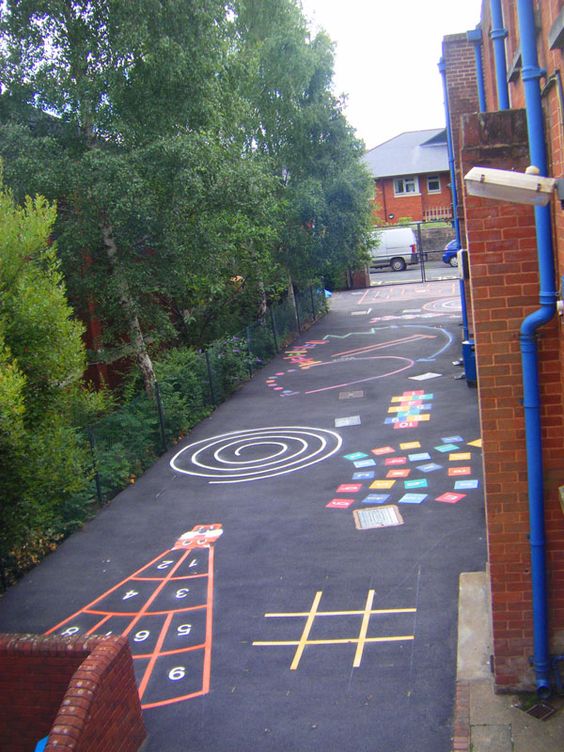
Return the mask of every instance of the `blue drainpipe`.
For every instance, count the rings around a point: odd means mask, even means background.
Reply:
[[[482,54],[481,48],[482,46],[482,33],[480,27],[467,32],[467,40],[472,43],[474,47],[477,83],[480,112],[486,112],[487,108],[484,81]]]
[[[554,276],[554,253],[552,240],[551,211],[550,206],[535,208],[535,215],[540,287],[539,308],[523,320],[521,327],[520,338],[522,360],[529,505],[534,644],[534,664],[537,692],[542,698],[550,695],[550,660],[548,638],[548,604],[546,574],[542,443],[536,331],[554,317],[557,295]],[[517,0],[522,59],[522,78],[524,86],[530,158],[532,165],[538,167],[541,175],[548,176],[548,168],[544,129],[544,122],[539,80],[545,73],[538,65],[533,0]]]
[[[453,210],[453,223],[458,250],[462,247],[461,241],[460,224],[458,214],[458,199],[456,182],[454,153],[452,137],[450,114],[446,73],[446,65],[444,60],[441,56],[438,66],[442,78],[444,97],[444,104],[446,123],[447,146],[451,187],[452,202]],[[459,287],[461,302],[464,341],[468,341],[469,337],[467,306],[464,282],[461,278],[459,281]]]
[[[507,77],[507,70],[505,48],[505,39],[508,34],[503,25],[503,20],[501,0],[490,0],[492,28],[490,34],[493,41],[496,77],[496,85],[498,97],[498,104],[499,110],[505,110],[509,109],[509,103]]]

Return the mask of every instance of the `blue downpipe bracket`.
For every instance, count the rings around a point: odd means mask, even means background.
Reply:
[[[533,661],[537,693],[541,698],[551,695],[551,663],[548,634],[548,604],[544,502],[542,429],[541,424],[541,403],[538,372],[537,330],[555,316],[557,293],[555,287],[554,260],[550,206],[535,207],[535,219],[540,283],[539,308],[525,318],[521,325],[520,340],[522,363],[529,505],[534,650]],[[544,73],[538,64],[533,0],[517,0],[518,17],[522,59],[522,78],[524,86],[530,157],[531,163],[539,169],[541,175],[548,176],[548,166],[540,85],[540,78]]]

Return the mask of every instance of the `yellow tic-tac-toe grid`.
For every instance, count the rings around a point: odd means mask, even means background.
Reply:
[[[296,670],[299,666],[304,650],[308,646],[351,644],[356,646],[355,654],[353,660],[353,667],[357,668],[361,665],[365,644],[370,643],[380,643],[413,640],[415,635],[394,635],[379,637],[368,637],[368,629],[371,617],[377,615],[404,614],[417,612],[414,608],[373,609],[375,590],[369,590],[363,610],[320,611],[319,608],[323,592],[318,590],[313,600],[310,610],[305,612],[266,613],[264,618],[305,618],[305,623],[299,640],[273,641],[256,641],[251,643],[255,646],[272,647],[286,646],[296,648],[290,667],[291,670]],[[358,635],[354,637],[346,637],[335,639],[310,639],[310,634],[314,623],[317,618],[339,617],[341,616],[359,616],[361,620]]]

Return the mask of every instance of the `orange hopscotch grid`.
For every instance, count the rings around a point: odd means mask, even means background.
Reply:
[[[139,694],[141,701],[158,661],[161,657],[203,650],[204,652],[201,689],[185,694],[149,703],[141,703],[144,709],[157,707],[170,704],[206,694],[210,687],[213,617],[214,572],[214,542],[222,533],[221,525],[197,525],[192,531],[181,536],[172,548],[166,550],[85,606],[46,631],[46,636],[73,622],[81,614],[101,615],[101,619],[83,634],[92,635],[113,617],[133,617],[121,634],[127,637],[144,616],[166,616],[154,648],[150,653],[138,653],[133,655],[134,660],[148,659],[148,663],[139,684]],[[150,607],[169,583],[193,580],[207,578],[206,600],[205,604],[151,612]],[[206,609],[204,641],[195,645],[169,650],[162,650],[166,638],[175,615]],[[111,611],[94,608],[96,605],[129,582],[154,582],[158,584],[141,608],[134,611]],[[208,551],[208,561],[207,572],[182,576],[174,576],[189,556],[199,549]],[[152,577],[142,576],[141,574],[172,552],[180,549],[184,550],[179,559],[163,577]]]

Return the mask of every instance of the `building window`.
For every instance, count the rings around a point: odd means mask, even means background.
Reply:
[[[427,178],[427,187],[428,193],[441,193],[441,188],[440,177],[437,175],[429,175]]]
[[[419,194],[419,184],[417,176],[411,176],[407,177],[394,179],[394,194],[397,196],[408,194]]]

